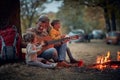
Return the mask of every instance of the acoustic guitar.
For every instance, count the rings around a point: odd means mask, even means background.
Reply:
[[[79,36],[78,35],[74,35],[74,36],[65,37],[60,39],[54,40],[52,40],[50,36],[39,38],[39,42],[40,40],[39,44],[41,41],[44,41],[44,45],[45,44],[42,48],[38,53],[39,54],[40,54],[47,49],[54,47],[55,44],[64,42],[66,40],[70,41],[68,40],[74,40],[79,38]]]

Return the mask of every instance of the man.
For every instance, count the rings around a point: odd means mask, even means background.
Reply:
[[[47,16],[40,16],[39,21],[38,19],[37,25],[34,31],[33,29],[33,32],[35,32],[36,37],[34,41],[37,45],[38,44],[42,42],[40,41],[45,41],[43,42],[47,41],[51,41],[52,39],[49,35],[47,31],[48,27],[50,26],[49,23],[50,20],[49,19]],[[65,59],[60,60],[58,57],[58,56],[62,56],[61,55],[65,57],[65,55],[66,54],[62,53],[58,55],[58,54],[55,48],[54,49],[54,44],[50,44],[52,45],[47,45],[43,46],[43,47],[41,51],[41,52],[38,53],[38,57],[42,57],[48,60],[52,58],[53,58],[54,61],[57,62],[59,67],[69,67],[72,65],[67,63],[66,64]]]
[[[65,37],[65,35],[62,35],[61,30],[60,32],[61,25],[60,24],[60,20],[53,20],[51,23],[52,27],[53,27],[50,31],[50,35],[52,38],[52,39],[56,40],[61,39]],[[78,63],[78,61],[74,59],[70,50],[66,43],[66,41],[64,41],[61,43],[54,47],[57,49],[58,53],[59,54],[64,53],[65,54],[67,50],[67,52],[68,56],[70,60],[70,63]],[[65,58],[64,55],[62,56],[58,56],[60,59]]]

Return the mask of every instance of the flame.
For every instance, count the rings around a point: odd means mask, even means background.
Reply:
[[[96,63],[101,64],[106,63],[104,62],[109,62],[110,60],[110,52],[108,51],[106,56],[102,55],[104,56],[98,56],[96,62]]]
[[[105,57],[103,54],[102,56],[98,56],[96,60],[96,62],[98,65],[97,64],[96,68],[101,69],[103,69],[107,67],[107,65],[103,65],[103,63],[111,61],[110,58],[110,51],[108,51]]]
[[[107,56],[105,56],[104,62],[108,62],[111,61],[110,58],[110,51],[108,51],[107,54]]]
[[[111,61],[110,56],[111,55],[109,50],[106,55],[98,56],[96,60],[96,64],[97,63],[93,68],[96,68],[102,70],[106,68],[110,68],[115,69],[120,68],[120,66],[116,64],[110,64],[115,61]],[[120,61],[120,51],[118,51],[117,54],[117,61]]]
[[[118,51],[117,54],[117,61],[120,61],[120,51]]]

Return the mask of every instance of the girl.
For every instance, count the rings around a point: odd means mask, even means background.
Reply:
[[[41,44],[35,44],[34,41],[35,35],[34,34],[29,32],[30,33],[26,33],[23,37],[24,41],[28,43],[27,44],[26,51],[27,51],[26,56],[26,63],[29,65],[42,67],[40,68],[55,68],[57,64],[55,63],[51,63],[42,58],[39,58],[38,59],[37,54],[41,49],[44,44],[44,42],[41,42]]]

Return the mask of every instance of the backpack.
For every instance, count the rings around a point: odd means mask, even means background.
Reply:
[[[21,39],[19,33],[18,33],[16,28],[13,24],[12,26],[8,26],[6,29],[2,30],[0,30],[0,62],[12,62],[10,61],[14,62],[19,59],[21,58]]]

